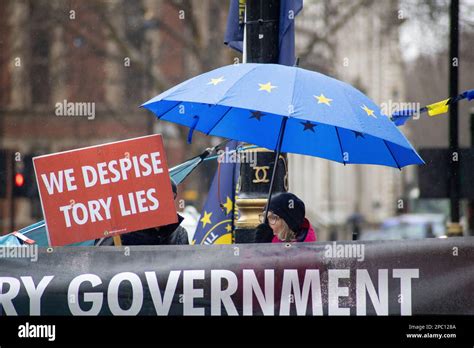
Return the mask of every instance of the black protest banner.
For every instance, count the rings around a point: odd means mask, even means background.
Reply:
[[[391,241],[280,244],[258,244],[195,246],[93,247],[68,247],[36,249],[21,253],[5,248],[0,252],[0,311],[4,315],[195,315],[301,315],[360,316],[464,314],[474,315],[474,237],[461,238]]]

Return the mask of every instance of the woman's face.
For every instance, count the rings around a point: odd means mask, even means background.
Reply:
[[[268,214],[268,218],[269,226],[272,228],[273,232],[274,235],[278,235],[282,230],[284,226],[283,225],[283,220],[272,212],[269,212]]]

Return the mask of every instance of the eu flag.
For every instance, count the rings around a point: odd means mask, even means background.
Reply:
[[[234,219],[235,187],[238,176],[238,165],[236,160],[237,156],[222,156],[224,160],[218,159],[219,163],[219,167],[214,176],[208,195],[208,197],[198,222],[198,226],[195,233],[191,244],[232,244],[232,234]],[[237,145],[237,141],[230,141],[225,148],[226,152],[235,150]]]
[[[303,6],[303,0],[281,0],[280,9],[279,34],[279,64],[293,66],[295,62],[295,27],[294,20],[296,16],[301,10]],[[231,0],[230,5],[224,42],[230,47],[238,51],[243,52],[243,46],[244,20],[245,0]]]

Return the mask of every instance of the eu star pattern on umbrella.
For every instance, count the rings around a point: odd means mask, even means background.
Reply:
[[[299,68],[272,64],[256,64],[250,63],[226,66],[192,78],[162,93],[142,105],[154,113],[159,119],[180,124],[209,135],[214,135],[247,142],[275,150],[278,145],[278,141],[284,118],[288,118],[282,140],[281,151],[319,157],[346,164],[372,164],[401,168],[407,165],[424,163],[403,134],[372,100],[355,88],[344,82],[319,73]]]

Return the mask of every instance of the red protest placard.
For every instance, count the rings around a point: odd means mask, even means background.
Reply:
[[[33,160],[44,215],[48,232],[50,245],[58,246],[130,232],[152,227],[165,225],[178,222],[161,134],[142,137],[36,157]]]

